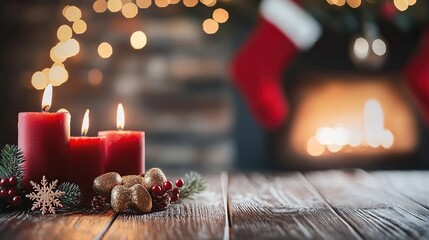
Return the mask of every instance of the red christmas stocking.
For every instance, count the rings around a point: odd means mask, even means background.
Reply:
[[[424,33],[418,50],[417,50],[415,55],[413,55],[406,66],[404,73],[406,79],[411,89],[420,103],[422,108],[425,120],[429,125],[429,27]]]
[[[300,50],[308,49],[317,41],[321,33],[321,29],[318,23],[300,7],[290,0],[264,0],[261,4],[260,10],[261,16],[259,23],[250,37],[237,54],[232,63],[232,73],[235,84],[245,99],[252,113],[258,122],[265,128],[269,130],[273,130],[279,127],[286,119],[288,112],[288,105],[281,84],[282,74],[286,69],[289,63],[293,60]]]

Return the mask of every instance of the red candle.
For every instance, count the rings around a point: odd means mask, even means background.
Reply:
[[[42,104],[43,112],[23,112],[18,114],[18,145],[23,152],[25,158],[24,169],[25,169],[24,182],[27,186],[30,180],[38,182],[41,180],[44,174],[48,180],[52,181],[57,179],[60,181],[66,181],[68,177],[69,157],[70,121],[70,117],[69,113],[47,113],[51,105],[52,93],[52,85],[48,85],[44,93]]]
[[[144,149],[145,145],[145,141],[144,132],[138,131],[123,131],[125,119],[122,104],[118,104],[118,108],[117,123],[118,131],[105,131],[99,132],[99,136],[106,138],[105,139],[105,172],[117,172],[121,175],[131,175],[144,173],[145,169],[145,153]]]
[[[87,110],[85,114],[82,126],[82,137],[70,137],[70,181],[79,185],[85,198],[83,203],[89,204],[91,199],[95,194],[93,190],[93,182],[95,178],[104,173],[104,145],[103,138],[99,137],[85,137],[89,127],[89,110]]]

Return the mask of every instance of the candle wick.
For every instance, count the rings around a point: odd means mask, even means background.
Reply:
[[[42,112],[48,112],[50,108],[50,105],[46,105],[42,107]]]

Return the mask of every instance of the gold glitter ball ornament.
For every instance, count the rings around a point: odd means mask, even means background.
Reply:
[[[131,193],[130,189],[122,185],[117,185],[112,189],[111,196],[111,205],[114,211],[117,212],[123,212],[126,210],[131,199]]]
[[[160,168],[151,168],[145,173],[143,181],[143,186],[148,190],[150,190],[154,185],[158,185],[162,187],[162,184],[167,181],[167,179],[165,175]]]
[[[130,208],[134,210],[139,212],[146,213],[150,212],[152,208],[152,199],[149,193],[144,186],[140,184],[136,184],[130,188],[131,194],[131,201],[129,204]]]
[[[143,184],[143,177],[142,177],[139,175],[127,175],[122,177],[122,181],[123,185],[127,187],[131,187],[137,184]]]
[[[95,179],[93,183],[93,187],[94,191],[98,194],[106,197],[110,197],[111,192],[114,187],[122,184],[122,178],[118,173],[114,172],[110,172],[99,176]]]

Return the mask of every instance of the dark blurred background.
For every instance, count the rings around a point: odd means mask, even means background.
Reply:
[[[55,85],[52,111],[66,108],[72,114],[72,135],[79,136],[83,115],[87,108],[91,109],[89,135],[97,135],[98,130],[115,129],[116,107],[120,101],[124,104],[126,119],[125,129],[146,131],[146,157],[148,166],[159,166],[175,168],[240,169],[319,169],[343,167],[361,167],[369,169],[425,169],[429,168],[428,132],[414,96],[401,75],[408,60],[417,49],[426,24],[429,11],[426,1],[418,0],[405,10],[398,0],[375,1],[303,0],[300,5],[319,22],[323,29],[322,36],[313,48],[300,54],[290,65],[285,67],[284,86],[291,109],[288,119],[280,129],[268,132],[259,126],[249,112],[245,102],[231,80],[230,63],[235,53],[246,40],[258,21],[259,1],[235,0],[192,0],[120,1],[110,0],[110,7],[105,0],[91,1],[5,0],[0,3],[1,38],[0,105],[0,144],[17,143],[17,113],[27,111],[39,111],[44,87],[50,82]],[[381,118],[387,137],[382,142],[371,145],[368,138],[364,141],[363,118],[370,113]],[[359,38],[373,38],[382,39],[386,51],[369,53],[370,57],[363,60],[359,58]],[[140,30],[133,41],[134,47],[130,44],[130,36]],[[112,47],[112,55],[106,47],[105,41]],[[350,143],[353,136],[358,138],[355,143]]]

